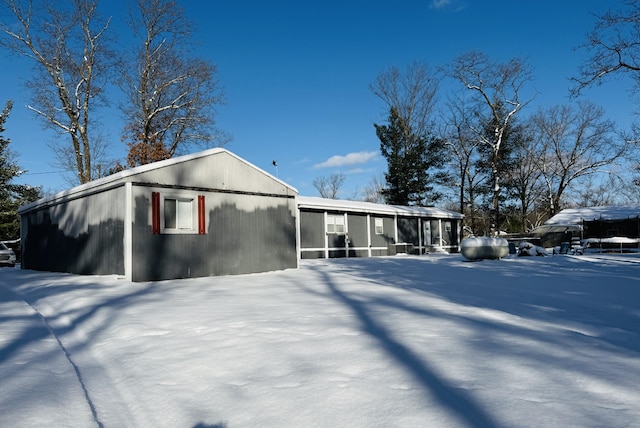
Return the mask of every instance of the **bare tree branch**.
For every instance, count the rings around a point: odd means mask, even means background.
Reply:
[[[126,95],[126,102],[121,108],[128,119],[124,137],[130,147],[129,166],[173,156],[191,144],[222,145],[228,141],[229,137],[215,129],[215,106],[224,103],[224,98],[216,77],[216,66],[202,59],[192,57],[190,39],[192,25],[185,16],[183,11],[175,2],[164,0],[137,0],[130,14],[129,24],[138,38],[140,43],[136,54],[121,71],[120,86]]]
[[[96,17],[97,1],[83,0],[74,0],[67,4],[28,1],[6,0],[7,7],[17,21],[14,25],[5,27],[4,31],[8,38],[2,40],[2,45],[14,52],[33,60],[37,64],[36,74],[25,83],[32,92],[32,104],[27,107],[42,118],[47,126],[68,138],[66,146],[62,146],[58,153],[66,153],[74,162],[68,162],[75,172],[77,183],[85,183],[92,180],[93,145],[90,135],[90,124],[96,122],[89,117],[103,89],[111,61],[106,61],[106,57],[112,57],[104,35],[109,25],[109,19],[101,23]]]
[[[577,76],[571,78],[575,85],[571,90],[572,95],[578,96],[585,88],[603,83],[610,76],[629,72],[638,90],[640,83],[640,56],[640,2],[636,0],[623,0],[624,8],[616,11],[610,10],[599,17],[595,27],[587,36],[587,41],[577,48],[587,51],[590,57],[580,66]]]
[[[398,111],[399,115],[415,134],[420,135],[427,133],[431,123],[431,116],[436,106],[436,98],[439,82],[435,72],[430,69],[426,63],[414,62],[408,66],[403,73],[398,67],[392,67],[377,76],[375,80],[370,86],[370,90],[386,104],[385,115],[392,106]]]
[[[483,180],[475,166],[479,157],[478,146],[480,142],[474,131],[478,126],[472,123],[474,115],[466,101],[464,96],[451,96],[447,102],[446,111],[443,115],[441,134],[446,146],[452,152],[451,161],[452,168],[455,172],[455,178],[451,184],[458,191],[459,211],[465,214],[465,223],[473,229],[476,229],[476,199],[479,193],[477,190]]]
[[[540,144],[537,160],[537,164],[546,185],[551,215],[560,209],[564,192],[571,184],[584,177],[602,172],[601,168],[613,164],[625,154],[628,148],[627,142],[616,135],[614,122],[604,119],[605,113],[603,109],[591,102],[581,101],[574,106],[568,105],[557,106],[538,111],[532,118],[532,122],[535,140]]]
[[[491,149],[492,154],[490,162],[492,172],[493,190],[492,204],[494,213],[494,227],[499,230],[499,206],[501,186],[501,174],[498,164],[502,149],[505,133],[516,114],[526,105],[532,101],[533,97],[525,98],[523,92],[524,85],[532,80],[532,73],[531,68],[523,59],[514,58],[505,63],[494,62],[481,52],[471,51],[457,57],[444,72],[461,83],[475,95],[479,111],[485,111],[487,116],[491,118],[490,123],[491,131],[489,136],[485,131],[487,123],[476,131],[476,138]]]
[[[323,176],[315,178],[312,183],[318,192],[320,196],[324,198],[335,199],[337,198],[339,191],[346,178],[346,176],[342,173],[334,173],[327,176]]]

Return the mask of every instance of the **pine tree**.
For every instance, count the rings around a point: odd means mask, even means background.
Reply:
[[[5,131],[5,123],[14,104],[9,100],[0,114],[0,240],[11,240],[19,238],[20,232],[20,225],[18,213],[17,213],[19,206],[35,200],[41,197],[42,192],[40,188],[36,188],[26,185],[13,184],[12,181],[23,173],[16,162],[14,154],[9,149],[10,140],[5,138],[3,134]]]
[[[441,167],[444,163],[443,149],[444,145],[441,140],[430,135],[416,135],[399,114],[397,108],[391,107],[388,125],[375,125],[377,135],[381,142],[380,148],[382,154],[387,160],[389,170],[385,173],[386,187],[381,191],[386,203],[397,205],[427,205],[436,201],[441,195],[435,191],[435,184],[442,180],[445,175],[442,171],[432,175],[428,171],[435,168]]]

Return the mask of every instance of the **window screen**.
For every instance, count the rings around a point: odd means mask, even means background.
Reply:
[[[381,218],[376,218],[374,219],[375,223],[375,234],[380,235],[384,233],[383,223],[383,219]]]
[[[338,234],[345,234],[345,224],[344,215],[338,215],[329,214],[327,217],[327,233]]]
[[[165,221],[164,225],[165,229],[193,229],[193,214],[192,210],[193,200],[170,199],[166,198],[164,200]]]

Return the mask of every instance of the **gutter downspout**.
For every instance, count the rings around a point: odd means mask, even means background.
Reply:
[[[132,281],[132,270],[133,266],[132,259],[132,234],[133,212],[132,182],[125,182],[125,202],[124,225],[123,247],[124,267],[124,276],[127,281]]]

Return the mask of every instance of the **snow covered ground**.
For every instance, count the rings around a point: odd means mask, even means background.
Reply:
[[[594,255],[514,258],[467,262],[459,254],[303,261],[299,269],[260,274],[133,284],[112,276],[79,276],[0,268],[0,426],[9,427],[364,427],[640,427],[640,255]]]

